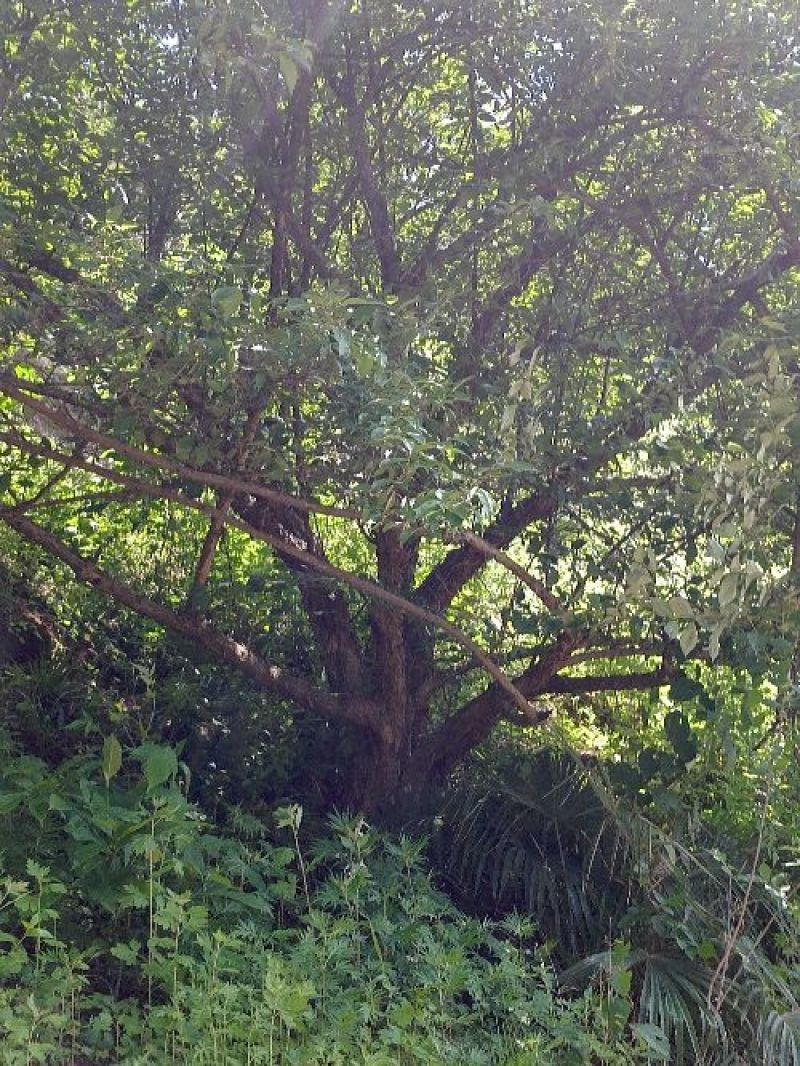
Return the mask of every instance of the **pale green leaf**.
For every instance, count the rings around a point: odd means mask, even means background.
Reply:
[[[684,655],[689,655],[697,644],[699,635],[697,627],[694,622],[690,622],[681,632],[679,638],[680,647]]]
[[[723,578],[718,589],[718,598],[720,607],[723,609],[728,606],[736,599],[738,584],[738,578],[736,574],[729,573]]]
[[[720,650],[721,627],[717,626],[712,629],[709,638],[709,652],[712,662],[717,660]]]
[[[285,52],[280,52],[277,58],[280,70],[287,87],[289,95],[293,94],[297,82],[298,74],[298,69],[297,64],[294,59]]]
[[[695,612],[690,602],[684,597],[679,595],[674,595],[668,602],[669,613],[675,618],[688,619],[692,619]]]
[[[235,286],[222,286],[214,291],[211,298],[211,301],[214,308],[222,317],[227,318],[233,316],[238,312],[242,298],[242,293],[239,287]]]
[[[118,772],[121,767],[122,759],[122,749],[119,741],[113,734],[105,738],[103,746],[101,765],[103,775],[107,785]]]

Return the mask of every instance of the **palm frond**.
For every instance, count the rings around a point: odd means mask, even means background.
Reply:
[[[498,764],[490,775],[465,780],[451,798],[443,813],[443,828],[436,842],[439,864],[458,893],[484,910],[504,913],[519,908],[535,919],[540,932],[569,954],[582,954],[601,944],[610,925],[625,907],[626,891],[621,875],[627,853],[625,840],[603,800],[594,789],[590,776],[571,757],[544,751],[527,760]]]
[[[758,1039],[762,1052],[764,1066],[800,1066],[800,1008],[782,1012],[772,1010],[767,1013],[759,1027]]]

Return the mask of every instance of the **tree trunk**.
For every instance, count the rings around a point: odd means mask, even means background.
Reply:
[[[394,700],[382,702],[380,712],[361,756],[351,768],[351,805],[375,820],[395,822],[400,818],[411,817],[426,806],[426,800],[471,753],[482,744],[509,709],[508,694],[495,682],[439,722],[432,719],[429,706],[419,699],[434,675],[430,648],[413,627],[405,625],[394,615],[394,624],[402,627],[402,656],[382,658],[384,684],[393,686]],[[515,681],[519,690],[528,701],[535,701],[542,693],[555,690],[556,676],[574,649],[582,644],[586,635],[578,632],[564,632],[549,645],[542,648],[541,653]],[[415,661],[418,669],[413,676],[422,682],[419,687],[407,683]],[[395,671],[398,661],[402,662],[404,682],[398,686]],[[540,719],[531,705],[528,722],[535,726]],[[644,676],[629,675],[637,684],[645,681]],[[653,676],[654,681],[664,681],[658,671]]]
[[[363,745],[349,767],[345,767],[348,777],[345,788],[345,800],[350,810],[362,812],[372,823],[396,825],[411,819],[426,807],[428,800],[443,777],[431,773],[427,736],[410,736],[399,714],[391,721],[388,707],[384,720],[387,727],[380,733],[364,733]]]
[[[350,778],[348,792],[352,808],[361,811],[371,820],[382,822],[387,818],[402,789],[404,762],[398,742],[401,738],[391,735],[392,731],[387,730],[385,735],[368,734],[361,753],[350,768]]]

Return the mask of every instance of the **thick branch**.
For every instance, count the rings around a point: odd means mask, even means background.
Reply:
[[[473,548],[487,557],[496,561],[515,576],[532,591],[551,612],[556,615],[563,615],[565,610],[556,597],[543,583],[507,554],[484,539],[468,531],[464,531],[447,535],[445,539],[460,542]]]
[[[231,495],[217,500],[218,513],[211,521],[197,562],[189,596],[190,602],[194,593],[206,585],[212,570],[216,553],[224,531],[226,517],[233,501]]]
[[[468,702],[443,722],[422,749],[414,772],[424,776],[431,774],[439,777],[444,776],[483,741],[506,713],[509,705],[507,697],[496,684],[492,684],[482,693]],[[528,701],[522,710],[527,721],[533,722],[536,715],[529,702],[547,691],[556,672],[564,666],[572,651],[584,644],[587,638],[586,634],[573,631],[563,633],[520,675],[514,679],[514,686]]]
[[[369,580],[344,570],[295,545],[292,541],[259,529],[247,522],[228,515],[227,524],[271,546],[280,555],[291,558],[323,576],[350,586],[368,598],[381,600],[403,613],[445,633],[469,652],[519,709],[527,714],[529,710],[526,699],[487,653],[458,627],[435,613]],[[220,513],[217,508],[190,497],[173,487],[145,482],[76,456],[70,456],[42,445],[35,445],[13,434],[0,433],[0,440],[5,440],[21,450],[70,465],[135,490],[141,496],[162,500],[170,500],[213,519]]]
[[[497,521],[483,536],[481,545],[472,542],[452,551],[434,568],[417,589],[416,599],[435,610],[444,610],[468,581],[480,571],[493,554],[489,549],[503,550],[508,547],[519,534],[531,524],[551,517],[557,506],[557,495],[553,489],[545,489],[528,496],[499,517]]]
[[[627,691],[654,688],[669,684],[675,671],[674,664],[665,664],[656,669],[648,672],[629,673],[625,674],[569,677],[553,677],[543,692],[554,694],[576,694],[615,691]]]
[[[253,496],[301,513],[316,513],[353,520],[360,519],[358,513],[347,509],[328,506],[287,494],[263,485],[227,475],[197,470],[169,457],[146,451],[91,428],[76,419],[62,407],[55,408],[28,395],[17,385],[0,376],[0,390],[69,432],[79,440],[87,440],[155,469],[179,475],[191,481],[225,490],[227,496],[234,494]],[[545,586],[502,551],[526,524],[553,513],[547,509],[555,502],[543,497],[525,501],[509,515],[507,535],[480,537],[467,531],[452,533],[452,539],[465,542],[464,573],[477,561],[478,565],[468,576],[480,569],[487,558],[493,558],[523,581],[555,614],[564,610]],[[420,588],[418,597],[435,608],[436,603],[428,598],[425,589],[431,587],[426,580]],[[447,556],[455,573],[460,573],[458,551]],[[523,525],[516,529],[515,522]]]
[[[0,506],[0,519],[30,542],[35,543],[68,566],[80,582],[90,585],[105,595],[172,632],[182,635],[226,664],[243,672],[263,688],[320,714],[369,726],[375,721],[376,709],[371,702],[324,692],[306,681],[289,675],[281,668],[267,662],[246,646],[219,632],[194,616],[179,613],[142,595],[74,551],[56,536],[13,509]]]
[[[414,709],[409,702],[409,668],[418,668],[423,664],[409,662],[407,641],[408,630],[405,616],[385,605],[376,602],[371,606],[369,617],[372,639],[371,655],[376,682],[388,707],[392,709],[393,717],[401,718],[404,728],[409,731]],[[411,584],[416,556],[416,546],[403,544],[396,530],[379,531],[375,538],[376,557],[379,581],[386,587],[405,596]]]

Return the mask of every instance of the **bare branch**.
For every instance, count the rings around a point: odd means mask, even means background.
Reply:
[[[233,501],[233,496],[228,496],[220,500],[218,497],[217,504],[218,512],[212,519],[201,550],[196,566],[189,597],[190,602],[194,592],[204,587],[207,583],[211,573],[216,552],[224,531],[227,516]]]
[[[224,530],[225,521],[235,497],[230,493],[222,497],[217,493],[218,513],[212,520],[201,551],[196,568],[190,595],[196,590],[205,586],[212,570],[215,554]],[[233,453],[234,462],[244,461],[252,445],[262,414],[261,406],[259,405],[250,412],[240,440]]]
[[[551,517],[557,507],[557,496],[554,489],[544,489],[525,498],[514,506],[501,513],[497,520],[483,536],[482,545],[466,544],[450,552],[431,572],[417,588],[416,598],[436,610],[442,610],[448,606],[465,584],[483,568],[489,556],[485,547],[502,550],[508,547],[519,534],[531,524]]]
[[[471,700],[443,722],[423,747],[419,757],[422,764],[418,772],[444,775],[486,738],[494,727],[507,712],[509,703],[506,694],[493,683],[479,695]],[[574,631],[561,633],[549,647],[545,648],[534,663],[514,679],[515,688],[525,697],[526,705],[520,709],[528,722],[534,724],[544,720],[548,715],[530,704],[532,700],[548,691],[555,673],[564,666],[572,651],[584,644],[588,638],[587,634]]]
[[[514,560],[506,553],[495,547],[486,540],[469,531],[446,533],[444,540],[460,542],[473,548],[485,556],[498,562],[532,590],[545,606],[555,615],[564,615],[566,610],[559,601],[542,582]]]
[[[552,694],[576,694],[613,691],[625,691],[656,688],[670,683],[676,669],[673,663],[665,663],[656,669],[648,672],[608,675],[565,677],[553,677],[542,692]]]

